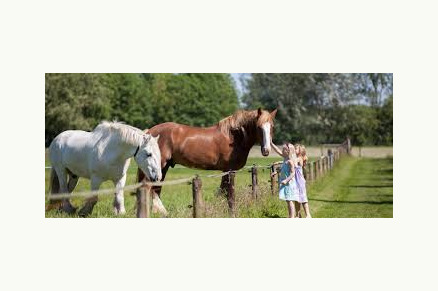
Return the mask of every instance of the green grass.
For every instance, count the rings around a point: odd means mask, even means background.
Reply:
[[[322,179],[311,186],[310,191],[310,205],[316,217],[393,217],[393,158],[368,159],[362,158],[343,158],[335,169]]]
[[[308,190],[309,203],[313,217],[392,217],[392,158],[380,159],[362,159],[345,157],[337,164],[333,171],[317,182],[310,184]],[[277,193],[273,197],[270,193],[269,174],[269,169],[259,169],[260,196],[255,202],[251,196],[251,176],[247,169],[236,174],[236,217],[287,217],[287,211],[286,204],[278,199]],[[192,217],[192,191],[190,185],[173,185],[163,187],[162,196],[163,203],[168,211],[170,217]],[[206,207],[206,217],[229,217],[226,198],[216,194],[220,184],[220,178],[202,178],[202,185],[203,197]],[[117,217],[113,214],[112,207],[113,195],[106,195],[99,198],[91,217]],[[174,169],[170,169],[165,180],[171,180],[188,177],[196,174],[206,175],[220,172],[185,168],[178,165]],[[135,217],[135,196],[125,192],[125,205],[127,213],[122,217]],[[269,157],[271,158],[249,158],[247,165],[266,165],[282,159]],[[137,169],[133,161],[128,172],[127,185],[136,183],[135,177]],[[90,187],[89,181],[81,178],[75,191],[88,191]],[[46,212],[46,217],[72,217],[65,214],[54,211]],[[50,171],[46,169],[46,203],[47,199],[49,177]],[[71,200],[74,206],[81,206],[83,199],[77,198]],[[111,182],[105,182],[100,188],[114,188]],[[155,213],[152,217],[160,217]]]

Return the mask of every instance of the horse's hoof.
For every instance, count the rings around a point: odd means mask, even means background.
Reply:
[[[78,208],[73,207],[70,203],[70,205],[64,205],[59,209],[62,211],[66,213],[71,215],[76,213],[77,209]]]
[[[88,217],[90,214],[90,210],[85,207],[83,207],[83,209],[82,207],[78,213],[78,216],[81,217]]]
[[[61,208],[61,203],[59,202],[49,202],[49,203],[46,207],[46,211],[57,210],[58,212]]]
[[[115,207],[114,208],[113,210],[115,215],[122,215],[126,214],[126,210],[124,209],[122,209],[120,210]]]

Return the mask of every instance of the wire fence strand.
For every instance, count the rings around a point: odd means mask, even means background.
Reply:
[[[166,186],[186,183],[190,184],[195,177],[196,176],[192,176],[192,177],[180,179],[164,182],[144,182],[138,183],[131,185],[126,186],[122,188],[115,188],[105,189],[94,191],[85,191],[73,193],[49,193],[49,199],[58,200],[67,198],[80,197],[90,197],[98,195],[106,195],[115,194],[115,192],[120,190],[127,191],[132,191],[146,185],[151,186]]]
[[[276,162],[269,165],[264,166],[260,165],[246,166],[238,170],[232,170],[224,172],[218,174],[200,175],[196,175],[185,178],[170,181],[150,182],[147,181],[126,186],[122,188],[117,188],[105,189],[93,191],[85,191],[73,193],[49,193],[48,197],[53,200],[57,200],[76,197],[89,197],[101,195],[111,195],[121,190],[126,191],[132,191],[137,189],[143,186],[167,186],[181,184],[186,183],[191,184],[192,180],[197,177],[206,178],[216,178],[225,176],[233,172],[236,173],[241,172],[254,167],[263,169],[266,168],[271,168],[274,164],[274,166],[283,163],[281,162]],[[46,166],[45,169],[52,169],[52,166]],[[339,148],[343,146],[345,142],[341,146],[337,147]]]

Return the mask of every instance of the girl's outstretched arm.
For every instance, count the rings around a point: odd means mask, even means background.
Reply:
[[[271,146],[278,155],[282,156],[282,152],[271,140]]]

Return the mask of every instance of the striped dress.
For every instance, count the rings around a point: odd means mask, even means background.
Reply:
[[[303,175],[303,168],[301,165],[297,165],[295,168],[295,179],[294,179],[296,182],[298,193],[298,200],[294,200],[302,203],[308,202],[306,190],[306,181]]]

